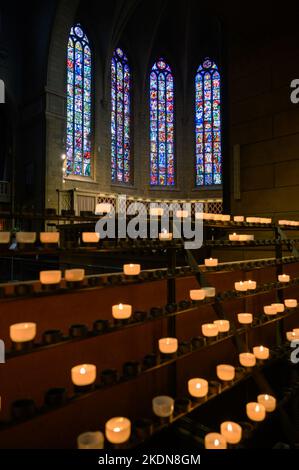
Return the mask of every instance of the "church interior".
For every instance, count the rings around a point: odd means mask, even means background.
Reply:
[[[142,0],[43,0],[28,0],[18,5],[3,0],[0,10],[0,449],[95,449],[149,453],[154,449],[172,449],[192,455],[207,450],[298,449],[299,443],[299,34],[296,11],[267,0],[261,2]]]

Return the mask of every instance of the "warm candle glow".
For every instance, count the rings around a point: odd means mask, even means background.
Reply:
[[[239,241],[239,235],[238,235],[235,233],[229,235],[229,240],[232,241]]]
[[[0,244],[8,244],[10,241],[11,237],[11,233],[9,232],[1,232],[0,230]]]
[[[290,282],[290,275],[283,274],[278,276],[278,281],[282,283],[286,283]]]
[[[205,295],[206,295],[204,290],[202,289],[199,289],[195,290],[191,290],[190,292],[190,296],[191,300],[196,301],[200,301],[205,299]]]
[[[83,269],[74,269],[70,270],[66,270],[65,273],[65,280],[68,282],[81,282],[84,280],[85,274],[85,270]]]
[[[254,235],[250,235],[240,234],[239,237],[239,241],[245,242],[254,241]]]
[[[208,258],[210,259],[205,259],[205,266],[208,267],[217,267],[218,265],[218,259]]]
[[[223,222],[227,222],[231,220],[231,216],[226,214],[227,215],[222,215],[221,219]]]
[[[100,237],[99,233],[95,232],[83,232],[82,235],[82,239],[83,243],[98,243],[100,239]]]
[[[36,240],[37,237],[35,232],[17,232],[16,235],[16,239],[17,243],[24,244],[33,244],[37,241]]]
[[[121,417],[111,418],[106,424],[105,427],[105,431],[106,437],[109,442],[113,444],[122,444],[126,442],[130,439],[131,433],[131,423],[129,419]]]
[[[12,342],[17,343],[24,343],[28,342],[33,341],[36,336],[37,326],[35,323],[22,323],[18,324],[15,324],[10,326],[10,338]]]
[[[276,307],[272,305],[267,305],[269,306],[264,306],[264,313],[269,316],[273,316],[277,315],[278,312],[277,311]]]
[[[235,369],[233,366],[226,364],[221,364],[217,366],[217,376],[220,380],[225,381],[232,381],[235,377]]]
[[[253,323],[253,314],[249,313],[239,313],[238,316],[238,320],[240,324],[248,325]]]
[[[46,244],[58,244],[60,240],[60,233],[58,232],[41,232],[40,235],[40,239],[41,243]]]
[[[256,358],[260,360],[265,360],[269,359],[270,353],[270,352],[269,348],[262,346],[257,346],[253,348],[253,352]]]
[[[266,410],[263,404],[255,403],[256,402],[251,402],[246,405],[246,411],[248,418],[255,422],[260,422],[264,420],[266,415]]]
[[[159,340],[159,349],[161,353],[166,354],[174,354],[177,352],[178,348],[178,340],[175,338],[164,338]]]
[[[276,309],[277,313],[283,313],[285,310],[285,305],[281,303],[273,303],[272,306],[273,307]]]
[[[239,360],[241,365],[245,367],[254,367],[256,364],[256,358],[254,354],[250,353],[243,353],[239,354]]]
[[[40,273],[40,283],[43,285],[56,285],[60,283],[62,278],[62,272],[60,271],[43,271],[41,272]]]
[[[205,443],[205,449],[214,450],[220,450],[227,449],[227,443],[225,439],[221,434],[217,433],[210,433],[205,436],[204,445]]]
[[[132,315],[132,306],[130,305],[119,304],[112,307],[112,314],[114,319],[119,320],[124,320],[129,319]]]
[[[245,281],[245,283],[248,291],[249,290],[255,290],[257,286],[257,285],[256,281],[248,280],[249,281]]]
[[[124,265],[123,268],[124,274],[128,276],[137,276],[140,274],[141,270],[141,265],[137,264],[126,264],[128,265]]]
[[[235,282],[235,289],[236,291],[245,292],[247,291],[247,286],[246,282],[241,281],[239,282]]]
[[[214,324],[203,324],[202,326],[202,330],[203,336],[209,338],[218,336],[219,332],[218,326]]]
[[[225,333],[229,331],[230,329],[230,322],[227,320],[215,320],[214,323],[217,326],[220,333]]]
[[[220,427],[220,431],[222,436],[226,439],[227,443],[230,444],[236,445],[237,444],[241,441],[242,437],[242,429],[240,425],[236,423],[232,422],[223,422]]]
[[[276,398],[273,397],[273,396],[266,394],[262,394],[257,397],[257,399],[258,403],[264,406],[266,410],[266,412],[273,412],[276,408]]]
[[[286,307],[289,308],[296,308],[298,303],[296,299],[286,299],[284,302]]]
[[[173,238],[173,234],[168,232],[167,230],[163,230],[162,233],[159,234],[159,240],[162,241],[171,241]]]
[[[234,216],[234,221],[237,222],[243,222],[245,221],[245,217],[243,216]]]
[[[202,289],[205,293],[205,297],[206,297],[210,298],[215,297],[216,293],[216,289],[213,287],[203,287]]]
[[[91,385],[95,382],[97,373],[96,366],[91,364],[83,364],[85,365],[80,365],[72,368],[71,371],[71,375],[72,381],[74,385],[79,387],[82,386],[87,386]]]
[[[292,332],[286,332],[286,336],[288,341],[291,342],[295,341],[299,341],[299,334],[294,331],[290,331]]]
[[[188,390],[190,395],[195,398],[203,398],[207,396],[208,392],[208,383],[209,382],[204,379],[199,378],[195,378],[188,381]]]

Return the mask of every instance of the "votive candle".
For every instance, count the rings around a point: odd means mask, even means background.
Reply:
[[[266,416],[266,410],[264,405],[259,403],[253,402],[251,402],[246,404],[246,411],[248,418],[255,422],[260,422],[264,420]]]
[[[214,323],[217,326],[220,333],[225,333],[229,331],[230,329],[230,322],[227,320],[215,320]]]
[[[249,313],[239,313],[238,315],[238,319],[239,323],[244,325],[248,325],[253,323],[253,314]]]
[[[289,308],[296,308],[298,303],[296,299],[286,299],[284,302],[286,307]]]
[[[208,381],[204,379],[198,378],[193,378],[188,381],[188,390],[190,395],[195,398],[203,398],[207,396],[208,392]]]
[[[196,301],[200,301],[205,299],[206,294],[204,290],[202,289],[198,289],[196,290],[191,290],[190,292],[190,296],[191,300]]]
[[[18,323],[20,324],[15,324],[10,326],[10,338],[12,342],[17,343],[25,343],[33,341],[36,336],[37,327],[36,323]]]
[[[205,266],[208,267],[217,267],[218,265],[218,259],[208,258],[210,259],[205,259]]]
[[[218,326],[214,324],[203,324],[202,327],[202,332],[204,337],[210,338],[218,336],[219,332]]]
[[[91,385],[95,383],[97,373],[96,366],[91,364],[86,364],[82,365],[76,366],[71,369],[71,375],[72,381],[75,386],[82,387]]]
[[[119,304],[112,307],[112,314],[114,319],[119,320],[124,320],[129,319],[132,315],[132,306],[130,305]]]
[[[270,352],[269,348],[262,346],[257,346],[253,348],[253,354],[255,355],[256,359],[262,360],[266,360],[269,359],[270,353]]]
[[[250,353],[243,353],[239,354],[239,360],[240,364],[244,367],[254,367],[256,364],[256,358],[254,354]]]
[[[174,354],[177,352],[178,348],[178,340],[175,338],[164,338],[159,340],[159,349],[161,353],[166,354]]]
[[[220,431],[222,436],[226,439],[227,443],[230,444],[236,445],[237,444],[241,441],[242,437],[242,429],[240,425],[234,422],[223,422],[220,427]]]
[[[124,265],[123,268],[124,274],[128,276],[137,276],[140,274],[141,270],[141,265],[137,264],[126,264],[128,265]]]
[[[129,419],[122,417],[116,417],[111,419],[106,423],[105,427],[105,431],[106,437],[109,442],[113,444],[123,444],[127,442],[130,438],[131,434],[131,423]]]
[[[257,399],[258,403],[263,405],[265,408],[266,412],[273,412],[276,408],[276,398],[270,395],[266,394],[260,394],[262,395],[258,395]]]
[[[235,377],[235,367],[232,366],[227,364],[219,364],[216,369],[218,378],[223,381],[232,381]]]
[[[205,449],[212,450],[220,450],[227,449],[227,444],[226,440],[224,436],[218,433],[210,433],[205,436],[205,437],[204,441]]]

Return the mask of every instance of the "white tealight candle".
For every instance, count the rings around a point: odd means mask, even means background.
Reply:
[[[272,305],[267,305],[269,306],[264,306],[264,313],[268,316],[273,316],[277,315],[278,312],[277,311],[276,307]]]
[[[299,341],[299,334],[293,331],[289,332],[286,332],[286,336],[288,341],[291,342],[295,341]]]
[[[167,418],[171,417],[174,411],[174,401],[171,397],[167,396],[159,396],[154,398],[152,402],[153,410],[154,414],[159,417],[162,418]]]
[[[296,308],[298,303],[296,299],[286,299],[284,302],[286,307],[289,308]]]
[[[278,276],[278,281],[282,283],[289,283],[290,281],[290,275],[283,274]]]
[[[220,380],[225,381],[232,381],[235,377],[235,367],[232,366],[227,364],[222,364],[218,365],[216,370],[217,372],[217,376]]]
[[[159,340],[159,349],[161,353],[166,354],[174,354],[177,352],[178,348],[178,340],[175,338],[164,338]]]
[[[206,297],[210,298],[215,297],[216,293],[216,289],[213,287],[205,287],[201,289],[205,292],[205,297]]]
[[[78,449],[104,449],[104,435],[100,432],[88,432],[78,436],[77,441],[77,445]]]
[[[75,386],[82,387],[91,385],[95,383],[97,373],[96,366],[91,364],[83,364],[85,365],[80,365],[72,368],[71,371],[71,375],[72,381]]]
[[[223,422],[220,427],[220,431],[222,436],[226,439],[227,443],[230,444],[236,445],[237,444],[241,441],[242,437],[242,429],[240,425],[236,423],[232,422]]]
[[[247,290],[247,286],[246,282],[241,281],[239,282],[235,282],[235,290],[241,292],[246,292]]]
[[[238,315],[238,319],[239,323],[244,325],[248,325],[253,323],[253,314],[249,313],[239,313]]]
[[[131,423],[129,419],[122,417],[111,418],[106,424],[105,427],[105,431],[106,437],[109,442],[113,444],[123,444],[127,442],[130,438],[131,434]]]
[[[256,281],[248,280],[249,281],[245,281],[245,283],[248,291],[249,290],[255,290],[257,286],[257,282]]]
[[[195,398],[203,398],[207,396],[208,392],[208,383],[209,382],[204,379],[199,378],[195,378],[188,381],[188,390],[190,395]]]
[[[205,449],[212,450],[222,450],[227,449],[227,444],[226,440],[224,436],[218,433],[210,433],[205,436],[205,437],[204,441]]]
[[[41,232],[40,235],[40,239],[41,243],[46,244],[58,244],[60,239],[60,233],[58,232]]]
[[[165,230],[166,231],[161,231],[163,232],[159,234],[159,240],[162,241],[172,241],[173,239],[173,234],[168,232]]]
[[[137,264],[126,264],[128,265],[124,265],[123,268],[124,274],[128,276],[137,276],[140,274],[141,270],[141,265]]]
[[[202,327],[202,332],[204,337],[210,338],[218,336],[219,332],[218,326],[214,324],[203,324]]]
[[[132,306],[130,305],[119,304],[112,307],[112,314],[114,319],[119,320],[124,320],[129,319],[132,315]]]
[[[190,292],[190,296],[191,300],[196,301],[200,301],[205,299],[205,295],[206,295],[204,290],[202,289],[199,289],[195,290],[191,290]]]
[[[239,235],[238,235],[235,233],[231,234],[229,236],[229,241],[239,241],[239,237],[240,239]]]
[[[62,278],[62,272],[60,271],[41,271],[40,274],[40,283],[43,285],[56,285],[60,283]]]
[[[262,360],[266,360],[269,359],[270,353],[269,348],[262,346],[257,346],[253,348],[253,354],[255,355],[256,359]]]
[[[19,324],[15,324],[10,326],[10,338],[12,342],[17,343],[24,343],[33,341],[36,336],[37,327],[36,323],[21,323]]]
[[[215,320],[214,323],[217,326],[220,333],[225,333],[229,331],[230,329],[230,322],[227,320]]]
[[[264,405],[255,402],[251,402],[246,405],[246,411],[248,418],[255,422],[260,422],[264,420],[266,416],[266,410]]]
[[[254,367],[256,364],[256,358],[254,354],[250,353],[241,353],[240,355],[239,353],[239,358],[240,364],[244,367]]]
[[[275,304],[271,304],[273,308],[274,307],[276,309],[277,313],[283,313],[285,310],[285,305],[281,303],[273,303]]]
[[[97,243],[100,241],[100,237],[99,233],[95,232],[85,232],[83,233],[82,234],[82,239],[83,243]]]
[[[273,397],[273,396],[266,394],[262,394],[257,397],[257,399],[258,403],[264,406],[266,410],[266,412],[273,412],[276,408],[276,398]]]
[[[68,282],[81,282],[84,280],[85,274],[85,270],[83,269],[74,269],[70,270],[66,270],[65,273],[65,280]]]
[[[245,218],[244,216],[234,216],[234,222],[240,222],[238,223],[243,222],[244,222]]]
[[[208,267],[217,267],[218,265],[218,259],[215,259],[211,258],[209,259],[205,259],[205,266]]]

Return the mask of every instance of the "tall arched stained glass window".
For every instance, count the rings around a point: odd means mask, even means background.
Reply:
[[[88,39],[80,25],[76,25],[71,30],[68,43],[67,66],[67,146],[66,175],[71,175],[91,177],[91,104],[91,81],[92,77],[91,64],[91,52]]]
[[[130,92],[131,82],[130,70],[127,58],[121,49],[117,48],[113,55],[111,65],[111,153],[112,183],[123,183],[127,184],[131,182],[132,178],[130,138],[130,128],[131,106]]]
[[[150,76],[150,183],[154,186],[175,186],[175,168],[174,145],[174,82],[172,73],[170,67],[163,59],[160,59],[153,65]]]
[[[195,115],[196,137],[196,186],[201,187],[201,186],[218,185],[222,183],[222,162],[221,139],[221,108],[220,85],[220,75],[216,64],[207,58],[198,68],[195,81],[196,92]]]

